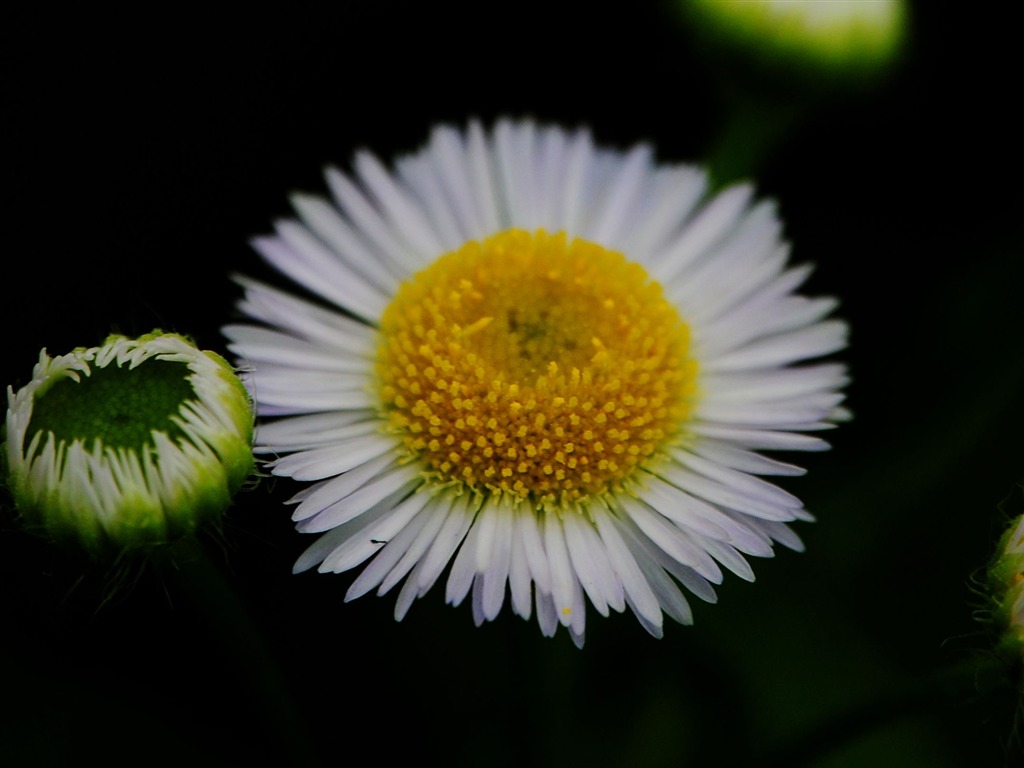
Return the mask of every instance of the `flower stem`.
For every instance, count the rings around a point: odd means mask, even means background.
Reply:
[[[802,117],[804,110],[796,100],[760,98],[737,88],[728,95],[725,123],[718,135],[716,143],[711,147],[707,160],[713,186],[720,189],[733,182],[760,177],[765,166]]]
[[[160,569],[192,603],[221,644],[225,663],[235,665],[237,677],[262,707],[268,734],[276,737],[287,765],[312,768],[321,764],[314,752],[302,721],[271,652],[264,640],[263,630],[255,623],[236,592],[231,587],[218,567],[212,561],[202,543],[194,539],[183,539],[168,548],[165,559],[159,563]]]

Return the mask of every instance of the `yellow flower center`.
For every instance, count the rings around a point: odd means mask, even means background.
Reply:
[[[649,461],[678,431],[693,409],[696,362],[689,358],[689,328],[643,268],[617,253],[582,240],[512,229],[446,254],[403,284],[381,318],[378,354],[379,393],[386,418],[410,452],[439,483],[461,483],[480,493],[504,494],[545,507],[574,505],[588,497],[622,489],[637,466]]]

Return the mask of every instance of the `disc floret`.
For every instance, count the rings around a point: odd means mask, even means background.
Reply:
[[[480,494],[504,495],[545,508],[576,506],[589,497],[624,490],[636,467],[656,459],[694,407],[696,364],[689,354],[689,328],[644,269],[621,254],[580,239],[569,241],[565,235],[514,229],[462,245],[404,283],[382,318],[377,369],[381,402],[390,428],[400,435],[409,458],[423,463],[426,473],[440,483],[459,483]]]

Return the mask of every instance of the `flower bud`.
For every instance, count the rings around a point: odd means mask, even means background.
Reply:
[[[988,575],[992,604],[992,612],[997,631],[1001,632],[1000,645],[1013,659],[1024,660],[1024,514],[1014,520],[1002,536],[997,547],[996,555],[989,568]]]
[[[163,544],[193,533],[203,524],[218,520],[254,468],[252,446],[254,417],[250,396],[228,362],[217,353],[201,350],[183,335],[155,331],[135,339],[111,334],[100,347],[77,348],[64,356],[50,357],[44,348],[29,383],[16,392],[9,386],[6,437],[7,483],[24,526],[59,541],[77,543],[95,557]]]
[[[756,2],[733,0],[684,0],[677,5],[686,19],[699,32],[724,49],[756,59],[760,66],[810,74],[814,78],[830,75],[843,77],[877,72],[895,60],[906,42],[908,9],[904,0],[760,0]]]

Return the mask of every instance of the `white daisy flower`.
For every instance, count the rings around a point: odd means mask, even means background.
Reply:
[[[109,556],[165,543],[193,533],[200,525],[218,519],[254,468],[252,446],[254,415],[250,396],[226,359],[213,352],[198,349],[190,340],[178,334],[155,331],[135,339],[113,334],[99,347],[78,348],[63,356],[51,357],[42,349],[30,382],[16,392],[9,386],[6,425],[7,483],[20,516],[27,527],[61,542],[76,542],[93,556]]]
[[[602,616],[629,607],[648,631],[660,637],[664,615],[689,624],[693,614],[683,589],[712,602],[724,568],[752,581],[747,556],[768,557],[775,541],[797,550],[802,543],[787,523],[811,519],[798,498],[757,476],[801,474],[800,468],[760,455],[760,449],[823,450],[828,444],[812,434],[840,418],[846,372],[840,363],[797,364],[844,348],[847,325],[827,318],[837,302],[794,295],[810,269],[790,266],[774,203],[756,202],[749,184],[710,194],[704,172],[686,165],[658,165],[646,144],[624,152],[595,146],[590,133],[502,119],[489,131],[473,121],[464,133],[448,125],[435,128],[426,147],[386,167],[368,151],[356,154],[352,177],[332,167],[325,172],[334,202],[301,194],[292,199],[299,219],[278,221],[275,234],[253,241],[262,257],[313,296],[304,299],[242,276],[241,311],[257,323],[226,326],[229,347],[252,372],[249,381],[261,418],[255,444],[274,474],[312,483],[291,498],[298,531],[321,535],[298,559],[294,571],[344,572],[370,561],[349,587],[345,600],[399,586],[396,620],[447,571],[445,599],[456,606],[471,594],[476,624],[497,617],[508,597],[513,611],[551,635],[561,623],[582,646],[587,602]]]

